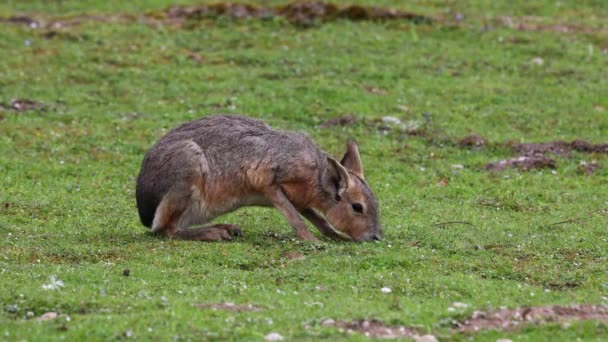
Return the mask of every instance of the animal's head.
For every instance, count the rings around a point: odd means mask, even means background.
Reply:
[[[379,240],[383,237],[379,219],[378,205],[371,189],[365,181],[358,146],[354,141],[348,141],[346,152],[339,164],[335,159],[328,157],[328,166],[323,176],[323,185],[325,192],[330,195],[324,210],[324,214],[331,225],[355,241],[362,241]]]

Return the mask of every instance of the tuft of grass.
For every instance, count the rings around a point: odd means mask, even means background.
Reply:
[[[514,156],[507,143],[584,139],[594,143],[608,142],[608,52],[606,29],[608,10],[603,2],[516,1],[505,3],[478,0],[461,3],[429,1],[405,2],[382,1],[377,4],[418,12],[439,19],[432,24],[336,21],[305,30],[280,21],[207,19],[182,28],[130,23],[85,23],[50,34],[45,30],[0,22],[0,331],[5,340],[72,339],[260,339],[274,331],[290,340],[367,338],[315,324],[328,317],[338,320],[376,319],[452,340],[495,340],[502,337],[535,340],[606,339],[607,326],[594,322],[532,326],[509,332],[483,332],[470,336],[451,333],[450,323],[468,317],[473,311],[529,305],[589,303],[608,304],[608,170],[606,154],[577,152],[556,156],[556,170],[486,172],[485,164]],[[339,157],[349,136],[359,140],[367,179],[379,198],[386,239],[377,243],[353,244],[329,242],[315,246],[297,241],[285,220],[273,209],[247,208],[217,219],[240,225],[246,236],[231,243],[201,243],[167,240],[148,235],[137,219],[133,183],[145,151],[168,130],[181,122],[216,113],[240,113],[263,119],[275,127],[307,132],[326,150]],[[0,15],[70,16],[103,13],[134,13],[158,11],[173,2],[52,1],[7,1],[0,5]],[[251,312],[201,310],[196,303],[254,304],[263,310]],[[458,146],[458,139],[471,133],[485,137],[489,145],[477,149]],[[360,119],[353,125],[318,128],[325,120],[351,114]],[[11,99],[31,99],[42,105],[22,112],[9,108]],[[389,115],[421,131],[416,135],[381,121]],[[579,162],[595,160],[602,168],[589,176],[579,171]],[[65,285],[55,290],[42,289],[53,276]],[[36,318],[47,312],[58,312],[59,318],[41,323]],[[470,306],[456,313],[447,309],[456,301]],[[561,33],[555,25],[574,26],[573,32]],[[505,25],[503,16],[524,26]]]

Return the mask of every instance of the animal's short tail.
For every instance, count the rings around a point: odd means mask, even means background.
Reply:
[[[140,219],[143,225],[150,228],[152,225],[157,205],[158,207],[159,201],[153,195],[145,194],[141,193],[141,191],[136,191],[136,198],[138,211]]]

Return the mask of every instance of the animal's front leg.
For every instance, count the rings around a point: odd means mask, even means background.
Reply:
[[[296,209],[279,187],[275,187],[265,192],[265,195],[271,202],[287,219],[290,224],[295,230],[296,234],[299,239],[316,242],[320,241],[315,237],[314,237],[308,228]]]
[[[311,223],[317,227],[320,232],[324,235],[335,240],[344,241],[351,241],[351,239],[344,235],[338,232],[320,215],[312,208],[309,208],[302,211],[302,215],[308,219]]]

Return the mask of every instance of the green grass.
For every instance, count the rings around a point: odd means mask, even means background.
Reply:
[[[96,340],[133,338],[166,340],[237,339],[261,340],[267,333],[278,332],[289,340],[366,339],[317,324],[324,317],[345,320],[375,318],[390,324],[410,326],[447,340],[494,340],[504,337],[521,340],[606,340],[608,327],[595,322],[575,322],[568,326],[552,324],[509,332],[483,332],[472,335],[451,334],[449,321],[469,316],[473,311],[526,305],[608,303],[608,159],[605,154],[578,153],[557,157],[557,171],[486,173],[484,164],[512,156],[502,141],[533,142],[580,138],[597,143],[608,141],[608,8],[604,1],[565,2],[559,7],[552,1],[514,1],[506,5],[481,0],[468,2],[424,1],[382,3],[440,18],[433,25],[336,21],[310,29],[299,29],[281,21],[205,20],[189,30],[132,23],[91,23],[67,28],[47,39],[44,31],[0,23],[0,103],[15,98],[29,98],[46,104],[45,110],[18,113],[7,109],[0,113],[0,336],[8,340]],[[134,180],[144,153],[167,130],[184,121],[215,113],[239,113],[261,118],[276,127],[307,132],[326,150],[339,157],[348,136],[358,138],[368,179],[380,201],[385,239],[378,243],[353,244],[329,242],[317,245],[295,241],[291,228],[276,210],[247,208],[217,220],[241,225],[246,237],[231,243],[199,243],[167,240],[148,235],[138,219],[134,199]],[[0,6],[2,16],[29,13],[43,16],[151,11],[165,7],[170,1],[128,2],[82,1],[8,1]],[[336,116],[352,114],[370,121],[389,115],[424,125],[423,113],[429,112],[428,137],[407,136],[395,131],[385,134],[362,122],[349,127],[318,128],[319,123]],[[493,22],[496,16],[533,16],[548,24],[562,23],[590,28],[591,32],[520,31]],[[222,302],[251,303],[263,307],[263,311],[240,313],[197,309],[194,304]],[[459,147],[454,141],[473,132],[489,139],[491,146],[478,150]],[[588,177],[577,172],[580,160],[595,160],[605,168]],[[63,316],[42,323],[27,317],[29,311],[36,317],[51,310]],[[59,290],[42,290],[53,275],[66,284]],[[470,305],[460,313],[446,310],[456,300]],[[456,12],[466,15],[458,26],[451,19]],[[290,260],[285,253],[301,253],[305,260]],[[200,64],[187,56],[193,51],[204,57]],[[366,87],[382,89],[381,95],[367,91]],[[379,291],[385,285],[393,290],[389,295]],[[537,56],[544,60],[541,66],[531,62]],[[460,220],[471,224],[438,224]]]

